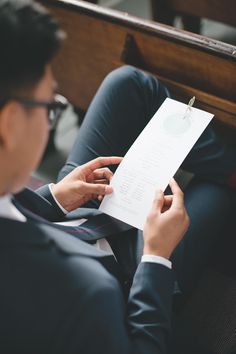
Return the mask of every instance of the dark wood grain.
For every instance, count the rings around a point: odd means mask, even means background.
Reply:
[[[183,23],[185,24],[185,29],[193,30],[194,32],[200,30],[200,19],[205,18],[221,22],[232,26],[236,26],[236,4],[235,0],[151,0],[152,9],[153,15],[153,19],[167,24],[173,24],[173,21],[176,15],[182,15],[183,19]]]
[[[103,8],[83,1],[47,0],[40,1],[49,8],[58,19],[62,27],[67,32],[67,38],[59,55],[53,65],[55,74],[58,80],[61,92],[68,97],[71,102],[82,110],[86,110],[103,78],[113,69],[124,64],[130,64],[152,73],[161,79],[179,99],[185,102],[192,96],[196,96],[198,106],[215,114],[218,120],[231,127],[236,127],[236,47],[202,36],[196,35],[165,25],[142,19],[120,12]],[[131,44],[127,43],[127,36],[132,39]]]

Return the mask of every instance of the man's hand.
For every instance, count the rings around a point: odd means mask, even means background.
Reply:
[[[174,195],[164,196],[163,192],[158,191],[153,202],[152,208],[148,216],[144,229],[144,254],[149,254],[161,256],[168,259],[185,233],[189,225],[189,218],[184,206],[184,195],[176,182],[173,178],[169,184]]]
[[[92,199],[98,198],[100,201],[104,195],[112,193],[112,187],[108,186],[113,175],[113,173],[105,166],[109,165],[118,164],[122,161],[122,157],[99,157],[85,164],[78,167],[56,184],[52,186],[53,193],[58,201],[68,212],[73,210],[79,207],[87,202]]]

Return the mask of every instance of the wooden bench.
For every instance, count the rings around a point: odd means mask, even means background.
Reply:
[[[153,19],[167,24],[173,24],[175,16],[179,15],[182,17],[184,28],[192,32],[200,33],[200,22],[201,18],[205,18],[224,23],[232,26],[236,26],[236,4],[235,0],[168,0],[151,0]]]
[[[59,55],[54,62],[54,71],[59,83],[60,91],[76,106],[85,112],[99,85],[105,76],[113,69],[125,64],[130,64],[152,73],[167,85],[176,98],[184,102],[188,101],[191,96],[196,96],[196,106],[214,113],[218,122],[235,136],[236,118],[236,47],[231,45],[180,30],[164,25],[131,16],[125,13],[103,8],[83,1],[41,0],[55,15],[68,36]]]
[[[176,98],[187,103],[190,97],[196,95],[196,106],[215,114],[217,127],[229,137],[236,138],[236,47],[197,35],[192,34],[164,25],[131,16],[127,14],[103,8],[86,2],[73,0],[41,0],[58,19],[68,36],[59,55],[53,63],[54,72],[59,84],[60,90],[74,105],[83,111],[86,111],[98,87],[103,79],[111,70],[125,64],[130,64],[152,73],[167,85]],[[236,291],[236,273],[229,274],[228,268],[222,269],[228,259],[236,259],[222,251],[218,268],[210,269],[199,285],[195,294],[179,317],[180,328],[187,328],[189,337],[191,332],[193,339],[197,337],[201,350],[197,354],[203,353],[228,354],[235,344],[234,337],[236,310],[235,301],[231,301]],[[230,305],[222,312],[217,311],[226,303]],[[235,261],[229,268],[234,271]],[[213,299],[216,305],[213,309],[211,305]],[[232,321],[227,322],[230,313]],[[191,353],[183,350],[180,354]],[[224,325],[225,320],[230,329]],[[216,325],[217,318],[221,319]],[[209,335],[209,328],[213,329]],[[226,286],[228,291],[223,291]],[[233,245],[231,249],[236,250]]]
[[[235,0],[187,0],[151,0],[151,5],[153,20],[170,25],[173,25],[176,16],[180,16],[182,20],[183,24],[185,30],[199,34],[201,30],[201,19],[204,18],[216,21],[227,24],[227,25],[236,26],[236,19],[235,15],[236,11],[236,4]],[[97,0],[87,0],[88,2],[97,4],[100,2]]]

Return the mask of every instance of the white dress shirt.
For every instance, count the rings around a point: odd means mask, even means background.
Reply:
[[[26,222],[27,219],[26,218],[14,205],[11,200],[12,198],[13,197],[9,194],[2,197],[0,197],[0,216],[2,217],[20,221],[22,222]]]

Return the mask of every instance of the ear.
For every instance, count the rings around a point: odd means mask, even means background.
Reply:
[[[14,149],[17,145],[21,136],[22,130],[24,128],[22,125],[22,108],[17,102],[11,101],[9,103],[5,104],[1,110],[0,111],[0,145],[2,149],[7,149],[5,150],[10,151]]]

